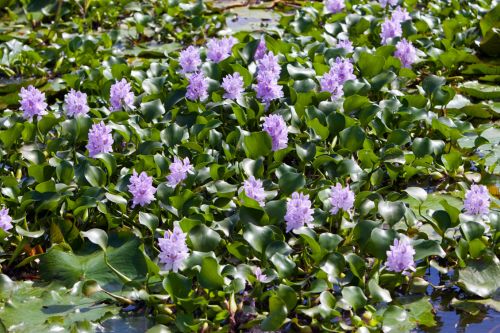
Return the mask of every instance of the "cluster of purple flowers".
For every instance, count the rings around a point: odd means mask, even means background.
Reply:
[[[352,53],[354,50],[353,45],[351,41],[347,39],[340,39],[342,40],[338,40],[336,47],[338,48],[342,48],[346,50],[348,54],[349,53]]]
[[[254,60],[257,61],[263,58],[265,55],[267,51],[267,49],[265,41],[263,37],[261,37],[261,38],[255,52],[254,56]]]
[[[286,148],[288,144],[288,131],[286,123],[281,115],[269,115],[271,116],[264,117],[263,130],[269,134],[272,140],[272,150],[275,151]]]
[[[198,72],[193,74],[189,76],[189,83],[187,88],[186,97],[191,100],[205,100],[208,96],[208,81],[202,72]]]
[[[92,157],[100,153],[107,153],[112,152],[112,146],[114,142],[111,132],[111,128],[105,125],[103,121],[97,124],[93,124],[89,132],[88,137],[88,143],[86,147],[89,151],[89,156]]]
[[[337,57],[331,68],[329,72],[324,74],[322,78],[320,79],[321,91],[329,92],[332,96],[332,100],[337,99],[343,96],[343,86],[345,82],[349,80],[353,80],[356,78],[353,72],[353,65],[349,59],[342,59],[339,57]]]
[[[124,107],[128,107],[130,109],[134,109],[134,94],[131,90],[131,86],[129,82],[128,82],[123,78],[122,80],[117,82],[111,86],[110,95],[111,111],[117,111],[122,110]]]
[[[393,38],[402,36],[402,30],[401,23],[411,19],[408,12],[404,8],[398,7],[392,14],[391,19],[387,18],[383,23],[381,29],[381,33],[380,35],[382,40],[382,44],[387,44],[389,40]]]
[[[153,178],[143,171],[138,175],[135,169],[130,179],[130,183],[128,187],[129,191],[133,196],[132,209],[137,205],[144,206],[150,203],[155,200],[154,195],[156,193],[156,189],[153,185]]]
[[[235,73],[231,75],[231,74],[228,75],[223,78],[222,86],[225,91],[224,98],[235,100],[241,97],[242,94],[244,90],[243,87],[244,83],[242,78],[240,74],[236,71]]]
[[[286,224],[286,232],[290,232],[291,230],[296,229],[301,227],[305,224],[310,224],[314,219],[312,215],[314,211],[311,207],[311,202],[309,199],[309,195],[305,195],[301,193],[294,192],[291,199],[288,199],[287,205],[287,209],[285,217]]]
[[[265,204],[264,202],[266,197],[264,189],[262,180],[258,179],[257,179],[253,176],[252,176],[248,178],[248,179],[244,181],[242,189],[239,189],[244,191],[246,196],[252,199],[253,199],[259,203],[259,205],[263,207]]]
[[[68,117],[85,116],[89,111],[89,107],[87,103],[87,94],[82,92],[71,89],[70,92],[65,95],[65,108],[67,112]]]
[[[9,211],[7,208],[4,208],[0,209],[0,229],[2,229],[5,231],[7,231],[13,228],[12,222],[12,218],[8,215]]]
[[[170,164],[169,169],[171,173],[167,177],[167,182],[170,187],[176,187],[180,183],[187,178],[188,173],[193,173],[194,169],[190,162],[189,158],[186,157],[182,160],[175,156],[174,162]]]
[[[182,265],[185,260],[189,255],[189,250],[186,243],[186,235],[178,225],[175,225],[173,231],[166,231],[163,238],[159,238],[158,243],[160,248],[159,259],[160,263],[164,264],[164,269],[168,271],[173,270],[171,271],[177,272]]]
[[[388,270],[395,272],[403,272],[403,274],[408,274],[407,270],[415,271],[415,264],[414,259],[415,251],[406,238],[401,240],[395,239],[394,244],[390,246],[390,250],[386,252],[387,256],[386,266]]]
[[[279,75],[280,77],[281,68],[278,62],[278,57],[271,52],[269,52],[257,61],[257,85],[255,86],[256,94],[257,98],[259,99],[267,105],[273,100],[283,97],[283,93],[282,88],[278,83]]]
[[[218,63],[227,58],[231,55],[232,48],[236,43],[236,39],[231,36],[230,37],[226,37],[219,39],[211,38],[207,43],[207,58],[213,62]]]
[[[484,215],[489,213],[490,198],[488,190],[486,186],[482,185],[472,185],[470,190],[466,191],[464,203],[464,208],[467,214],[472,215]]]
[[[403,38],[403,39],[399,41],[396,45],[396,50],[394,54],[396,58],[400,59],[401,62],[403,67],[407,68],[411,68],[411,65],[415,62],[417,58],[416,54],[416,50],[413,46],[412,43]]]
[[[389,3],[390,6],[396,6],[398,4],[398,0],[379,0],[379,2],[382,7],[386,7]]]
[[[344,189],[341,184],[337,183],[335,187],[331,186],[330,203],[332,206],[331,211],[330,209],[331,214],[338,214],[339,210],[348,211],[354,206],[354,201],[355,197],[353,193],[347,185]]]
[[[198,47],[190,46],[184,50],[180,52],[179,61],[181,68],[181,73],[185,74],[197,71],[201,63],[200,53]]]
[[[345,7],[345,5],[344,0],[324,0],[325,12],[333,14],[341,12]]]
[[[260,267],[254,267],[253,270],[253,272],[255,276],[257,281],[261,282],[265,282],[267,279],[268,278],[266,274],[263,274],[263,273]]]
[[[22,87],[19,95],[21,99],[20,103],[21,105],[20,109],[23,111],[23,118],[30,120],[34,117],[40,117],[46,114],[47,103],[45,101],[45,94],[31,85],[26,89]]]

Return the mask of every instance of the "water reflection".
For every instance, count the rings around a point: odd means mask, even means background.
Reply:
[[[105,321],[97,327],[96,332],[99,333],[143,333],[147,331],[150,327],[154,326],[154,321],[143,314],[139,315],[125,315],[114,317]]]

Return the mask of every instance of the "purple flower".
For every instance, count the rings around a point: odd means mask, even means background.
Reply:
[[[46,114],[47,103],[45,101],[45,94],[31,85],[26,89],[23,87],[21,88],[19,96],[21,99],[20,103],[21,105],[20,109],[23,111],[23,117],[30,120],[34,117],[42,116]]]
[[[130,183],[128,187],[129,191],[133,196],[132,209],[137,205],[144,206],[150,203],[155,200],[154,196],[156,189],[153,185],[153,178],[147,175],[147,173],[143,171],[138,175],[135,169],[130,179]]]
[[[160,263],[164,264],[164,269],[168,271],[173,270],[171,271],[177,272],[189,255],[189,250],[186,243],[186,235],[178,225],[175,225],[173,231],[166,231],[163,238],[159,238],[158,243],[160,248],[159,259]]]
[[[264,118],[264,122],[262,126],[264,131],[268,133],[271,137],[272,141],[272,150],[275,151],[286,148],[288,143],[288,131],[286,123],[281,115],[271,115]]]
[[[386,266],[388,270],[395,272],[403,272],[403,274],[407,274],[406,270],[415,271],[415,264],[414,259],[415,251],[406,238],[402,240],[394,239],[394,245],[390,245],[390,250],[386,252],[387,256]]]
[[[382,40],[382,44],[386,45],[389,39],[402,36],[402,32],[401,23],[407,20],[410,20],[411,18],[408,13],[404,8],[397,7],[392,14],[392,17],[389,19],[388,17],[383,23],[381,29],[381,33],[380,35]]]
[[[194,169],[187,157],[182,160],[175,156],[174,162],[170,164],[169,169],[171,174],[167,176],[167,182],[170,187],[175,187],[181,182],[187,178],[187,173],[192,173]]]
[[[112,152],[112,146],[114,142],[111,132],[112,130],[102,122],[93,125],[89,132],[88,139],[88,143],[86,147],[89,151],[89,156],[92,157],[100,153],[107,153]]]
[[[198,67],[201,65],[201,61],[199,49],[193,46],[190,46],[184,50],[180,52],[179,59],[179,63],[182,69],[181,73],[185,74],[197,71]]]
[[[131,90],[131,85],[124,78],[120,81],[118,81],[112,85],[110,91],[110,95],[111,111],[118,111],[127,106],[130,109],[134,109],[134,94]]]
[[[68,117],[83,116],[87,114],[89,110],[89,107],[87,103],[87,94],[82,92],[71,89],[70,92],[65,95],[65,108],[67,112]]]
[[[396,50],[394,54],[394,56],[401,60],[403,67],[407,68],[411,68],[411,66],[416,60],[416,51],[412,44],[405,39],[404,38],[396,44]]]
[[[381,29],[381,33],[382,43],[383,45],[387,44],[387,43],[389,39],[402,36],[402,31],[400,22],[392,19],[386,19],[383,23]]]
[[[254,60],[258,61],[264,57],[267,51],[267,49],[265,41],[263,37],[262,36],[255,52],[254,56]]]
[[[262,180],[258,179],[257,178],[256,180],[254,176],[252,176],[248,178],[248,179],[244,181],[243,185],[242,190],[244,190],[246,196],[252,199],[253,199],[259,203],[259,205],[263,207],[265,205],[264,200],[265,202],[265,192],[263,186]]]
[[[186,97],[187,98],[194,101],[198,99],[203,100],[208,97],[208,81],[203,74],[203,73],[200,72],[192,74],[189,78],[189,83],[187,88]]]
[[[467,214],[472,215],[481,215],[488,214],[489,212],[490,198],[488,190],[486,186],[482,185],[472,185],[470,190],[466,191],[464,203],[464,208]]]
[[[243,88],[244,83],[242,78],[238,72],[236,72],[232,75],[227,75],[227,76],[223,78],[222,86],[226,93],[222,96],[225,98],[234,100],[239,98],[241,95],[244,89]]]
[[[324,0],[324,5],[327,13],[333,13],[333,14],[341,12],[345,7],[345,5],[344,0]]]
[[[264,72],[258,74],[257,79],[257,85],[254,85],[254,89],[256,90],[256,97],[266,104],[270,103],[273,100],[278,99],[284,96],[282,89],[282,86],[278,85],[277,80],[271,72]]]
[[[396,6],[398,4],[398,0],[379,0],[379,2],[382,7],[386,7],[388,3],[391,6]]]
[[[2,229],[5,231],[7,231],[13,228],[12,222],[12,218],[8,215],[9,211],[10,210],[6,208],[2,208],[1,210],[0,208],[0,229]]]
[[[265,72],[269,73],[277,80],[279,79],[280,71],[281,73],[281,68],[278,61],[278,56],[276,56],[271,52],[269,52],[263,56],[258,62],[257,67],[257,71],[258,75]]]
[[[207,43],[207,55],[208,59],[216,63],[218,63],[227,58],[231,55],[232,48],[236,43],[236,39],[232,37],[224,37],[226,38],[219,39],[211,38]]]
[[[261,282],[265,282],[267,279],[267,275],[263,274],[261,268],[259,267],[254,267],[253,270],[253,272],[255,276],[257,281]]]
[[[408,20],[411,20],[411,17],[404,7],[402,8],[398,6],[393,12],[392,15],[392,20],[393,20],[400,23],[404,22]]]
[[[354,193],[350,190],[349,186],[343,188],[341,184],[337,183],[335,187],[331,186],[330,202],[332,206],[331,211],[330,209],[331,214],[337,214],[339,210],[348,211],[353,207],[355,198]]]
[[[350,60],[337,57],[329,72],[324,74],[324,76],[320,79],[321,91],[325,91],[332,94],[332,99],[340,98],[343,94],[343,85],[346,81],[350,80],[354,80],[356,78],[353,73],[353,66]]]
[[[314,211],[311,207],[311,202],[309,199],[309,195],[305,195],[301,193],[294,192],[291,199],[288,199],[287,206],[287,211],[285,216],[285,220],[287,224],[286,228],[286,232],[290,232],[291,230],[296,229],[301,227],[305,224],[310,224],[314,219],[312,215]]]
[[[354,49],[351,41],[347,39],[343,40],[339,40],[337,43],[336,47],[338,48],[342,48],[346,50],[348,54],[349,53],[352,53]]]

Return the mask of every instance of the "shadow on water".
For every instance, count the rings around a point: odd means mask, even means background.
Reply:
[[[414,332],[431,333],[443,332],[472,333],[500,333],[500,313],[488,307],[483,307],[481,311],[477,314],[473,315],[465,311],[456,310],[451,304],[453,299],[464,300],[470,298],[470,296],[462,292],[458,287],[452,286],[450,280],[454,272],[446,274],[441,274],[435,268],[431,267],[428,275],[426,276],[426,280],[435,286],[442,285],[447,286],[443,289],[435,289],[429,286],[426,292],[430,297],[435,313],[436,326],[430,328],[424,327],[420,327]]]

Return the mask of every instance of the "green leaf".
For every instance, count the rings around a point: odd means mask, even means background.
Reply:
[[[492,85],[480,83],[476,81],[469,81],[458,87],[463,94],[480,99],[496,99],[500,98],[500,87],[497,85]]]
[[[386,253],[389,249],[393,242],[396,236],[396,232],[393,230],[385,230],[378,228],[374,228],[371,233],[371,235],[367,245],[367,249],[377,258],[382,260],[386,258]]]
[[[178,273],[174,272],[170,272],[163,281],[163,286],[168,293],[171,297],[184,298],[188,297],[189,294],[192,289],[192,281],[188,278]]]
[[[429,95],[433,94],[436,91],[442,86],[445,84],[446,80],[445,78],[436,76],[434,75],[428,75],[423,81],[423,82],[422,86],[425,92]]]
[[[317,117],[313,119],[307,121],[307,125],[314,130],[314,131],[317,135],[321,137],[322,141],[327,139],[329,135],[329,131],[328,127],[324,126]]]
[[[423,259],[429,257],[427,256],[432,256],[436,255],[445,258],[446,254],[440,245],[437,241],[429,240],[418,240],[412,243],[416,253],[415,254],[414,259],[417,260]]]
[[[257,252],[262,253],[273,238],[273,232],[271,228],[266,226],[261,227],[253,224],[252,223],[248,223],[245,228],[245,230],[243,234],[243,238],[247,241],[249,245],[253,247]]]
[[[416,324],[431,327],[435,326],[436,322],[434,318],[434,310],[433,306],[429,297],[422,297],[415,301],[413,300],[410,302],[403,301],[403,307],[408,311],[410,316],[410,320]]]
[[[202,261],[201,267],[201,271],[199,272],[198,277],[199,282],[202,287],[210,290],[221,289],[224,285],[224,279],[220,274],[220,270],[218,262],[214,258],[210,257],[205,257]]]
[[[284,301],[288,310],[288,311],[292,311],[295,307],[297,303],[297,295],[293,288],[289,286],[282,284],[278,287],[277,293],[280,298]]]
[[[197,251],[206,252],[212,251],[216,249],[221,240],[220,235],[215,231],[203,224],[200,224],[193,227],[189,232],[189,238],[193,245],[193,249]]]
[[[270,259],[270,260],[276,268],[278,272],[278,275],[282,278],[290,277],[294,271],[296,266],[295,262],[289,257],[284,255],[280,253],[275,253]]]
[[[305,80],[303,79],[313,78],[316,74],[314,70],[310,68],[306,68],[292,65],[293,64],[288,64],[287,66],[287,70],[291,78],[295,80]]]
[[[343,130],[339,133],[340,143],[342,147],[347,149],[351,152],[355,152],[361,148],[365,139],[365,134],[361,127],[357,126],[352,126]]]
[[[94,228],[87,231],[83,231],[81,232],[82,236],[87,238],[93,243],[99,246],[105,252],[108,244],[108,236],[106,232],[100,229]]]
[[[91,165],[87,165],[85,169],[84,175],[86,180],[90,183],[91,186],[97,187],[101,187],[105,184],[106,180],[106,176],[103,170],[97,167]]]
[[[40,286],[35,285],[31,282],[16,282],[9,291],[8,301],[9,305],[0,307],[0,315],[1,321],[10,332],[50,332],[56,330],[61,330],[67,332],[73,331],[77,327],[83,327],[90,322],[98,322],[120,312],[120,307],[116,305],[107,297],[101,293],[88,297],[82,294],[77,286],[69,290],[56,285]],[[0,323],[0,330],[3,328]]]
[[[363,52],[359,55],[359,59],[357,63],[361,71],[361,73],[364,77],[371,78],[380,73],[383,69],[385,64],[385,60],[383,56],[373,55],[367,52]]]
[[[345,98],[343,105],[344,109],[344,111],[348,114],[349,114],[355,111],[358,111],[367,107],[371,105],[372,104],[370,100],[367,97],[358,95],[352,95],[350,96]]]
[[[231,66],[234,71],[239,73],[242,78],[244,83],[244,87],[247,87],[252,84],[253,78],[249,71],[244,67],[239,64],[231,64]]]
[[[261,329],[265,331],[271,331],[278,330],[282,326],[284,322],[287,317],[287,311],[285,302],[278,296],[274,295],[269,298],[269,314],[266,319],[263,320],[261,324]]]
[[[465,290],[471,293],[484,298],[489,297],[497,293],[500,286],[500,267],[499,260],[495,257],[487,257],[477,260],[468,260],[466,263],[466,267],[458,270],[458,283],[465,288]]]
[[[446,167],[447,171],[455,171],[459,168],[462,163],[462,156],[463,155],[458,152],[450,152],[452,153],[444,154],[441,157],[444,166]]]
[[[479,223],[472,221],[469,221],[461,223],[460,227],[462,232],[467,240],[469,242],[475,239],[480,238],[484,235],[485,229],[483,225]]]
[[[403,202],[380,201],[378,207],[378,211],[385,221],[391,225],[393,225],[400,221],[404,217],[406,210],[406,208]]]
[[[382,328],[384,332],[389,333],[398,333],[409,332],[416,327],[415,323],[410,320],[410,316],[408,312],[404,309],[398,306],[391,305],[384,311],[383,318],[383,324]]]
[[[165,114],[165,109],[160,99],[155,100],[143,103],[141,103],[140,107],[140,111],[143,116],[144,120],[147,122],[151,122],[151,121],[160,117],[164,114]]]
[[[243,147],[247,156],[252,159],[256,159],[262,156],[267,156],[271,152],[272,146],[272,141],[270,136],[265,132],[254,132],[249,135],[245,136],[243,140]]]
[[[349,286],[343,288],[341,293],[344,300],[356,311],[362,308],[363,308],[367,301],[367,299],[362,290],[362,289],[356,286]]]
[[[107,290],[115,290],[120,289],[123,282],[121,278],[106,264],[103,251],[96,251],[79,254],[65,251],[64,247],[58,246],[54,246],[41,256],[40,269],[41,276],[44,280],[51,281],[58,281],[65,285],[70,286],[75,283],[84,279],[91,279],[95,280]],[[139,249],[140,243],[139,239],[131,233],[125,232],[111,233],[108,237],[108,246],[106,249],[107,260],[112,267],[132,280],[144,278],[147,272],[147,268],[143,253]]]
[[[143,212],[139,212],[139,222],[140,224],[145,226],[154,234],[159,225],[159,218],[156,216],[152,214]]]
[[[390,303],[392,300],[392,298],[389,291],[379,286],[379,285],[378,281],[372,278],[368,283],[368,288],[371,296],[375,301],[382,302]]]
[[[424,202],[427,198],[427,192],[423,189],[419,187],[408,187],[408,188],[404,190],[408,195],[417,200],[421,203]]]
[[[295,191],[301,189],[305,186],[306,182],[304,175],[302,174],[291,172],[284,172],[279,179],[279,184],[280,188],[285,195],[289,195],[293,193]]]

